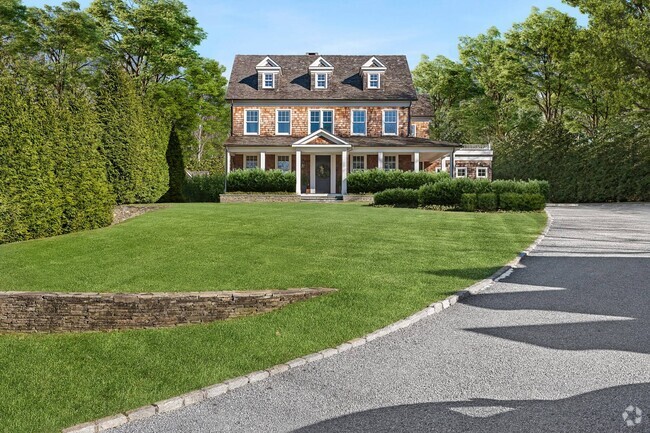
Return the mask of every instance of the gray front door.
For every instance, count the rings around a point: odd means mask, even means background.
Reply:
[[[330,185],[331,187],[330,178],[331,174],[330,159],[330,155],[316,155],[315,167],[316,169],[316,193],[330,193]]]

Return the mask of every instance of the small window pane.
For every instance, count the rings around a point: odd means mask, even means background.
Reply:
[[[391,156],[385,156],[384,159],[384,170],[396,170],[397,168],[397,158],[396,154]]]
[[[267,74],[264,74],[264,87],[271,88],[275,87],[274,86],[274,74],[269,73],[265,73]]]
[[[248,155],[246,156],[245,167],[247,169],[254,169],[258,167],[258,156],[256,155]]]
[[[278,134],[290,134],[290,120],[291,114],[289,110],[279,110],[277,113],[277,130]]]
[[[366,169],[365,168],[365,160],[364,156],[353,156],[352,159],[352,171],[357,171]]]
[[[325,74],[316,74],[316,87],[319,88],[326,88],[327,86],[327,75]]]
[[[364,135],[366,134],[366,112],[362,110],[353,110],[352,114],[353,118],[353,134]]]
[[[488,174],[488,171],[486,167],[478,167],[477,170],[477,177],[480,178],[487,178]]]
[[[312,133],[320,129],[320,111],[312,111],[310,114],[310,133]]]
[[[290,156],[286,155],[279,155],[277,158],[277,169],[278,169],[284,172],[289,172],[290,170]]]
[[[333,111],[323,111],[322,114],[322,129],[328,132],[332,133],[333,131]]]
[[[465,167],[457,167],[456,172],[456,176],[459,177],[467,177],[467,168]]]
[[[259,131],[259,112],[256,110],[246,111],[246,133],[251,134],[257,134]]]
[[[389,110],[384,112],[384,134],[397,135],[397,110]]]
[[[369,77],[369,88],[379,88],[379,74],[370,74]]]

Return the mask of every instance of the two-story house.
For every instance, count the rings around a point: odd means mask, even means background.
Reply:
[[[462,145],[430,140],[428,130],[431,113],[426,111],[427,100],[418,99],[406,57],[397,55],[376,56],[324,55],[309,53],[305,55],[236,55],[226,96],[231,104],[231,135],[226,142],[227,171],[238,169],[277,169],[296,172],[296,194],[347,194],[347,175],[352,171],[376,168],[388,170],[414,170],[434,169]]]

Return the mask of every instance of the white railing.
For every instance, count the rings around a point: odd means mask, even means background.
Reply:
[[[483,144],[477,143],[479,144],[463,144],[463,149],[491,149],[491,143]]]

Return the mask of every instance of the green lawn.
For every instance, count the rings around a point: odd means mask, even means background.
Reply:
[[[355,204],[190,204],[170,206],[109,228],[46,239],[0,246],[0,286],[5,290],[110,291],[131,292],[154,291],[235,290],[302,287],[335,287],[339,292],[297,304],[266,315],[204,325],[195,325],[168,329],[58,335],[0,335],[0,432],[53,432],[73,424],[120,412],[269,366],[349,340],[386,325],[491,274],[535,240],[545,222],[545,214],[477,214],[369,207]]]

